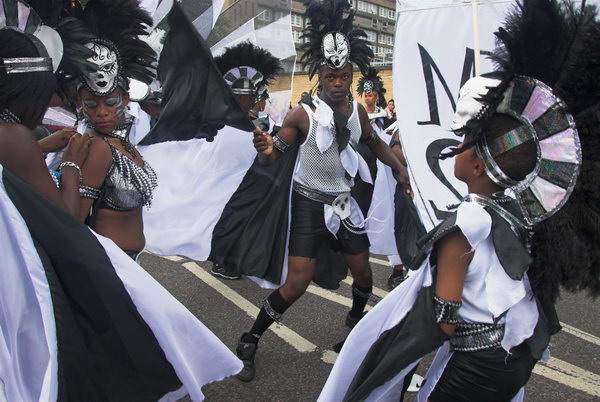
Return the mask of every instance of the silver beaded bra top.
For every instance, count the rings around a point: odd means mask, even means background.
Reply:
[[[156,174],[150,165],[144,161],[143,166],[137,165],[133,160],[126,156],[105,138],[105,140],[111,149],[112,157],[112,164],[108,172],[104,182],[105,192],[102,200],[101,207],[119,211],[126,211],[131,210],[145,206],[150,206],[153,192],[157,185],[157,178]]]

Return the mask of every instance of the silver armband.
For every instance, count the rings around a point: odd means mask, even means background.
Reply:
[[[93,200],[98,199],[101,193],[102,192],[98,189],[90,186],[84,185],[80,185],[79,192],[80,190],[80,198],[92,199]]]
[[[440,298],[435,294],[433,295],[434,301],[435,319],[437,323],[456,324],[460,321],[459,320],[458,311],[462,305],[462,301],[448,301]]]
[[[290,145],[288,144],[277,135],[276,135],[272,137],[273,145],[273,146],[281,152],[284,153],[286,152]]]

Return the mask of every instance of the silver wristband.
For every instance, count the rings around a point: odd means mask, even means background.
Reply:
[[[456,324],[460,321],[459,320],[458,311],[462,305],[462,301],[448,301],[440,298],[435,294],[433,295],[434,301],[435,319],[437,323]]]
[[[59,170],[62,174],[62,169],[65,167],[72,167],[76,169],[78,171],[79,175],[79,180],[81,184],[82,180],[82,173],[81,169],[78,165],[73,162],[67,161],[63,162],[59,165]]]
[[[277,135],[276,135],[272,137],[273,145],[273,146],[279,150],[280,152],[285,153],[289,147],[290,145],[288,144]]]

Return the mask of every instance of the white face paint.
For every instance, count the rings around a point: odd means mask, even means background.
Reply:
[[[348,61],[350,51],[348,41],[345,35],[339,32],[329,33],[324,36],[322,42],[322,51],[326,61],[329,66],[330,67],[337,70],[344,68],[344,67]]]
[[[90,42],[84,45],[96,54],[86,60],[98,66],[95,72],[87,74],[84,79],[89,89],[95,94],[101,96],[107,95],[113,91],[117,85],[117,81],[120,69],[116,52],[104,44],[96,42]]]

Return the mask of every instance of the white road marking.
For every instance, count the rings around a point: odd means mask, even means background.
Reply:
[[[258,314],[259,310],[256,306],[207,272],[194,262],[188,262],[181,265],[205,283],[214,289],[231,302],[248,314],[251,318],[255,319]],[[282,339],[297,350],[302,353],[312,352],[317,350],[317,346],[290,329],[283,325],[275,325],[268,328]]]
[[[352,306],[352,299],[338,294],[329,290],[313,285],[308,285],[307,292],[318,296],[341,305],[351,308]],[[368,311],[371,307],[367,305],[366,310]]]
[[[563,331],[570,334],[580,338],[596,345],[600,346],[600,338],[572,326],[562,322],[560,322],[561,326],[563,327]]]
[[[329,364],[335,364],[335,362],[338,356],[338,353],[335,352],[330,350],[326,350],[328,351],[324,351],[321,357],[321,360],[326,363]]]
[[[372,257],[371,258],[370,256],[369,261],[375,264],[381,265],[386,267],[391,268],[388,261],[379,259]]]
[[[554,358],[550,358],[547,364],[540,363],[535,366],[533,372],[540,375],[567,386],[584,392],[593,396],[600,396],[600,375],[595,374],[580,368],[564,361]]]
[[[152,253],[144,250],[143,253],[158,257],[174,262],[180,262],[184,260],[186,259],[184,257],[176,256],[164,256]]]

